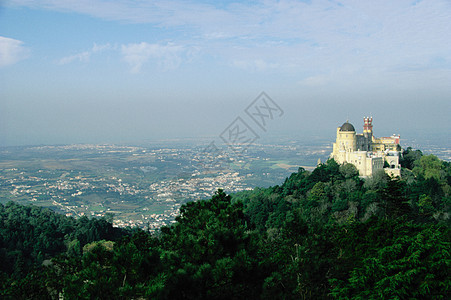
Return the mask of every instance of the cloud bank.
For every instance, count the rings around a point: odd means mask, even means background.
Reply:
[[[164,34],[160,39],[144,38],[132,42],[110,41],[119,45],[117,50],[128,65],[132,73],[139,73],[147,63],[166,70],[177,68],[186,60],[192,50],[206,58],[249,72],[272,72],[300,74],[305,85],[310,86],[341,80],[361,79],[365,73],[369,81],[385,75],[388,81],[395,80],[399,74],[427,72],[438,69],[450,68],[451,54],[451,2],[444,0],[416,1],[407,0],[359,1],[352,0],[334,1],[299,1],[295,0],[226,2],[161,0],[143,1],[67,0],[63,1],[45,0],[40,1],[22,0],[9,0],[6,5],[80,14],[125,24],[140,24]],[[94,51],[88,50],[62,58],[59,63],[64,64],[77,61],[88,62]]]
[[[88,62],[93,54],[101,52],[112,49],[114,48],[109,44],[105,44],[101,45],[94,44],[92,48],[89,50],[85,51],[72,55],[67,56],[62,58],[57,62],[62,65],[63,65],[71,63],[75,61],[84,62]]]
[[[182,54],[186,51],[184,47],[179,45],[171,44],[162,45],[158,44],[151,44],[144,42],[136,43],[124,45],[121,46],[121,52],[126,62],[130,65],[132,74],[140,72],[142,66],[150,60],[155,60],[158,65],[164,69],[173,69],[178,67],[182,61]]]
[[[0,36],[0,67],[2,67],[15,64],[16,63],[29,57],[30,53],[29,49],[25,47],[23,42],[21,41],[10,38]]]

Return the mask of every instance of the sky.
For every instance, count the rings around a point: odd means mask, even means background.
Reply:
[[[364,116],[372,116],[375,136],[386,136],[395,133],[410,137],[416,134],[438,135],[450,141],[451,83],[451,0],[315,1],[225,1],[63,0],[0,0],[0,146],[45,144],[100,143],[123,143],[164,139],[210,137],[219,136],[238,116],[260,136],[333,137],[337,128],[348,119],[361,133]],[[264,91],[282,111],[262,130],[246,114],[245,110]]]

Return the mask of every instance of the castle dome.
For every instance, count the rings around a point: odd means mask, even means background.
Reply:
[[[353,125],[347,121],[341,126],[340,131],[355,132],[355,129]]]

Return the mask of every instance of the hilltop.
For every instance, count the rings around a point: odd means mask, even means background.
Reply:
[[[74,220],[45,210],[10,204],[1,207],[1,250],[4,256],[15,259],[9,270],[2,266],[2,297],[52,299],[61,295],[67,298],[95,298],[106,299],[129,298],[174,299],[285,299],[398,298],[445,299],[450,297],[450,227],[449,214],[451,175],[450,163],[442,161],[432,155],[424,155],[418,150],[406,149],[401,156],[402,177],[391,178],[381,171],[366,179],[360,178],[355,167],[350,164],[339,165],[332,159],[310,172],[301,168],[285,180],[281,185],[228,195],[219,189],[211,199],[183,204],[174,224],[164,227],[153,235],[141,229],[113,231],[108,229],[111,220]],[[101,222],[100,226],[81,226],[90,222]],[[47,247],[54,244],[59,247]]]

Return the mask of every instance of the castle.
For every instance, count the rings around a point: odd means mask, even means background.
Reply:
[[[384,169],[386,173],[392,176],[400,176],[399,153],[402,150],[399,143],[400,139],[400,135],[393,135],[390,137],[385,137],[377,138],[373,136],[373,132],[372,117],[364,117],[363,134],[357,134],[353,125],[347,121],[342,126],[337,128],[337,132],[336,141],[333,145],[333,151],[330,156],[336,160],[338,164],[351,163],[357,168],[361,177],[367,177],[372,175],[378,170]]]

